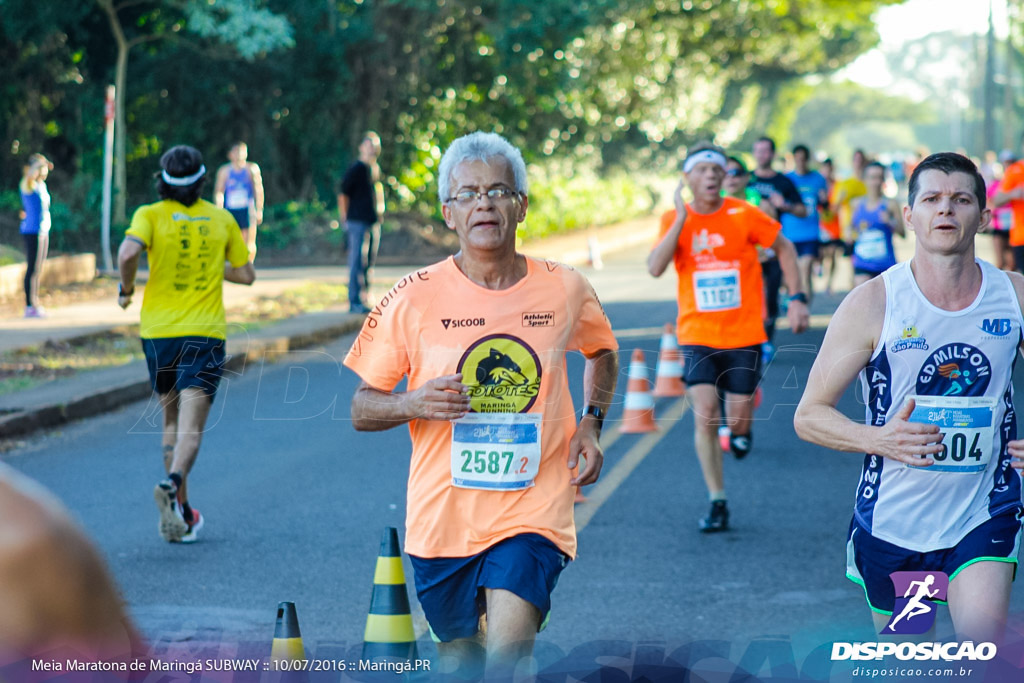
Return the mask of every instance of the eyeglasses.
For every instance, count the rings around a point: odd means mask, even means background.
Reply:
[[[449,198],[447,202],[454,202],[461,206],[468,206],[480,200],[485,197],[496,203],[501,203],[519,198],[520,194],[517,192],[508,188],[500,187],[481,192],[473,190],[464,190]]]
[[[737,168],[733,168],[726,171],[726,175],[732,177],[736,177],[746,175],[746,173],[744,170]]]

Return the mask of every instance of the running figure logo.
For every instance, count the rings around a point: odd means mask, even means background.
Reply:
[[[970,378],[970,370],[964,370],[962,371],[957,363],[942,364],[939,368],[939,374],[949,380],[951,384],[950,388],[945,391],[943,395],[958,395],[964,392],[964,388],[960,382],[963,381],[966,386],[970,386],[974,382]]]
[[[948,575],[938,571],[931,572],[905,571],[891,573],[890,578],[893,583],[896,597],[891,619],[881,632],[882,634],[919,635],[928,632],[934,624],[936,613],[935,601],[945,601],[949,583]]]
[[[953,343],[944,345],[932,352],[920,367],[917,376],[916,386],[917,394],[924,396],[954,396],[977,397],[984,396],[992,376],[991,362],[979,348],[963,343]]]

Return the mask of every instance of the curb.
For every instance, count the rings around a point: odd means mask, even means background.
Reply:
[[[90,417],[113,410],[129,403],[147,398],[153,392],[148,378],[144,374],[142,379],[132,379],[101,390],[74,397],[62,402],[32,407],[0,416],[0,438],[24,436],[36,431],[52,428],[72,421]],[[227,360],[223,370],[242,375],[250,362],[257,362],[269,354],[278,354],[318,345],[361,329],[364,318],[360,316],[335,323],[282,335],[250,338],[243,350],[232,353],[232,345],[242,343],[237,336],[228,338]],[[134,367],[139,367],[145,372],[144,360],[124,366],[128,373]]]

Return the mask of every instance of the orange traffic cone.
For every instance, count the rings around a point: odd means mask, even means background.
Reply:
[[[682,379],[683,371],[683,365],[680,351],[677,343],[673,324],[669,323],[665,325],[661,340],[653,397],[676,397],[685,395],[686,386]]]
[[[635,349],[632,355],[628,375],[628,382],[624,405],[623,421],[620,429],[620,433],[636,433],[656,431],[657,427],[654,421],[654,399],[651,393],[643,352],[639,349]]]

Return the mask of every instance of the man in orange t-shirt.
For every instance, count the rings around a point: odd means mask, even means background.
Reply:
[[[617,372],[616,339],[592,287],[580,273],[561,264],[529,258],[515,251],[516,230],[528,208],[525,164],[519,151],[495,133],[475,133],[455,140],[439,165],[439,192],[446,224],[458,234],[461,250],[453,257],[405,276],[372,310],[344,363],[363,379],[351,403],[354,428],[371,432],[409,423],[413,446],[408,484],[406,548],[413,565],[417,593],[440,651],[479,666],[480,614],[487,614],[486,659],[489,674],[511,672],[519,658],[531,654],[534,637],[550,609],[550,594],[563,567],[577,554],[573,508],[576,487],[597,480],[604,458],[598,442],[601,423],[614,392]],[[584,393],[586,407],[577,423],[567,381],[565,352],[578,350],[585,356]],[[409,378],[406,392],[393,391],[403,377]],[[587,463],[576,472],[581,455]]]
[[[682,199],[682,181],[675,191],[676,209],[663,215],[659,237],[647,260],[650,274],[659,278],[672,262],[678,276],[678,308],[677,333],[685,361],[685,379],[695,418],[695,446],[711,501],[711,512],[698,523],[703,533],[728,529],[728,513],[722,468],[722,451],[716,434],[720,423],[719,390],[725,393],[726,409],[731,428],[730,449],[738,459],[748,455],[751,445],[752,399],[760,379],[761,345],[767,338],[762,322],[764,295],[757,246],[775,250],[791,297],[787,316],[794,333],[806,330],[809,319],[806,294],[801,290],[795,246],[781,234],[779,223],[745,201],[720,196],[727,162],[724,150],[706,143],[689,151],[681,169],[695,200],[688,207]]]
[[[993,208],[1009,204],[1012,211],[1012,221],[1009,237],[1009,244],[1014,254],[1014,262],[1018,270],[1024,273],[1024,159],[1012,164],[1006,168],[999,188],[992,200]]]

